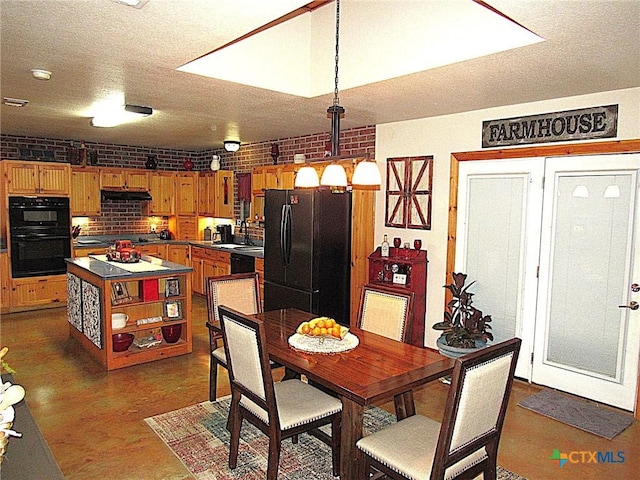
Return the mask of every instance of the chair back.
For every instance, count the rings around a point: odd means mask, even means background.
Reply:
[[[224,306],[219,306],[219,314],[223,337],[232,395],[241,395],[249,399],[268,414],[269,419],[275,418],[277,423],[276,405],[273,382],[266,344],[266,336],[263,322],[259,320],[250,318],[238,311]]]
[[[498,445],[513,381],[515,368],[521,343],[518,337],[477,351],[459,358],[456,360],[435,455],[431,478],[444,478],[445,470],[465,458],[485,448],[487,452],[481,452],[480,457],[486,454],[496,459]]]
[[[262,308],[260,297],[258,274],[254,272],[211,277],[206,280],[208,320],[211,324],[219,322],[219,317],[218,306],[224,305],[245,314],[253,314],[262,312]]]
[[[413,314],[414,292],[403,292],[375,285],[364,285],[362,288],[357,323],[357,327],[363,330],[378,334],[402,342],[410,342],[411,326]]]

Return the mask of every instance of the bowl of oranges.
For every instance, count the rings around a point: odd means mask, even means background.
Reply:
[[[296,333],[309,337],[316,337],[320,339],[324,339],[328,338],[336,340],[343,340],[347,334],[349,330],[347,327],[339,325],[335,320],[329,317],[318,317],[306,322],[302,322],[297,329]]]

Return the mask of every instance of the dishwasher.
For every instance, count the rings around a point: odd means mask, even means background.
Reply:
[[[245,255],[237,253],[232,253],[230,258],[231,266],[231,274],[240,273],[250,273],[255,271],[255,257],[249,255]]]

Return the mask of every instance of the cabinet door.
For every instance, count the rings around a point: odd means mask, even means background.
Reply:
[[[126,173],[125,183],[125,187],[127,190],[140,191],[149,191],[149,172],[142,170],[127,170]]]
[[[209,189],[209,175],[205,175],[199,174],[198,181],[198,215],[209,216],[213,214],[211,207]]]
[[[197,240],[197,224],[195,215],[191,216],[182,216],[172,217],[169,223],[170,229],[178,240]]]
[[[195,293],[205,294],[204,280],[203,275],[203,259],[194,257],[191,260],[191,265],[193,269],[192,276],[192,288]]]
[[[231,171],[217,171],[214,181],[216,182],[215,189],[215,214],[217,217],[228,218],[233,218],[234,210],[234,188],[233,184],[234,180],[234,173]]]
[[[34,162],[5,162],[5,173],[7,185],[7,192],[10,194],[30,194],[37,193],[39,179],[38,178],[38,165]]]
[[[252,170],[252,193],[256,195],[264,195],[265,183],[265,174],[264,167],[254,167]]]
[[[125,175],[124,170],[120,169],[100,169],[100,189],[124,189],[125,183]]]
[[[279,181],[279,187],[277,188],[289,190],[294,188],[295,171],[294,171],[293,167],[283,167],[280,172]]]
[[[168,260],[172,262],[180,264],[190,266],[189,249],[190,249],[189,245],[168,245]]]
[[[70,165],[54,164],[46,164],[44,165],[39,165],[39,193],[45,194],[62,195],[68,195],[70,188]]]
[[[175,184],[175,174],[172,172],[155,172],[150,174],[149,183],[149,190],[152,200],[146,203],[145,211],[147,215],[164,215],[168,216],[173,214],[174,210]]]
[[[10,285],[10,266],[9,257],[7,253],[0,253],[0,311],[3,311],[11,306],[10,297],[11,290]]]
[[[72,169],[71,177],[70,200],[71,216],[99,216],[101,212],[99,173],[97,169]]]
[[[197,173],[179,173],[176,177],[176,215],[195,215],[197,212],[197,202],[198,198],[197,191]]]
[[[264,167],[264,185],[265,189],[277,189],[281,188],[279,185],[279,168],[274,166],[275,167]]]

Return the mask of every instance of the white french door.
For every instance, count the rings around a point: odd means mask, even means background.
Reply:
[[[476,306],[492,316],[495,341],[518,335],[524,341],[515,375],[538,383],[630,410],[634,407],[640,344],[640,311],[624,307],[640,301],[640,292],[632,292],[632,284],[640,284],[640,247],[638,194],[640,154],[590,156],[470,162],[460,162],[459,177],[456,271],[463,271],[477,282],[472,289]]]
[[[640,154],[621,154],[547,159],[545,173],[546,181],[543,208],[538,308],[535,337],[535,350],[532,381],[633,411],[636,392],[640,338],[640,311],[627,308],[632,301],[640,302],[640,292],[633,292],[632,284],[640,284],[640,254],[638,192],[639,186]]]

